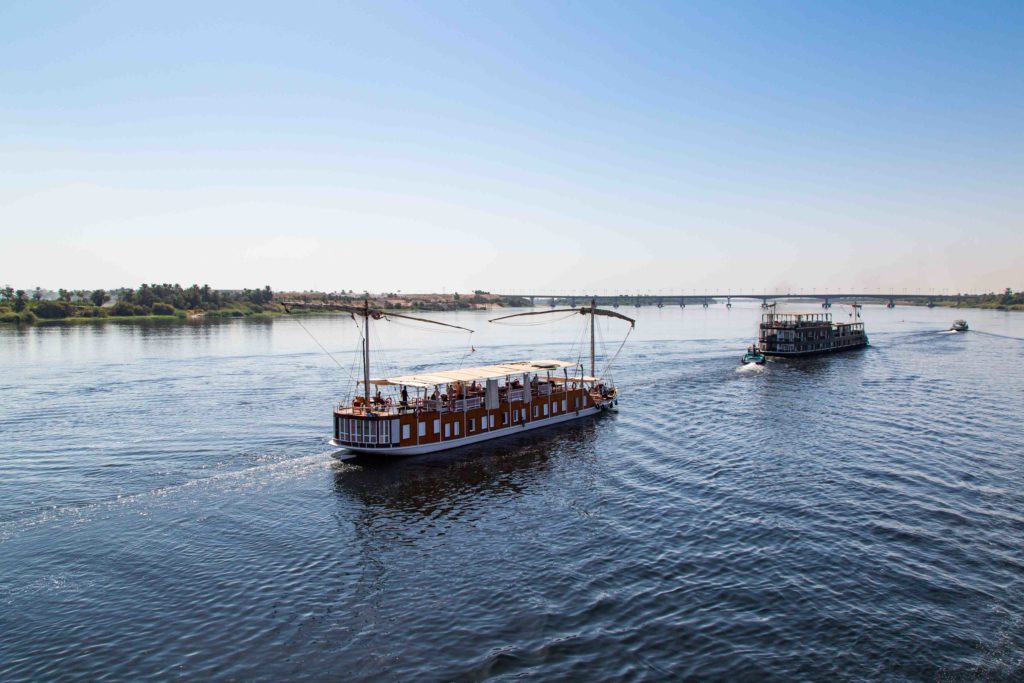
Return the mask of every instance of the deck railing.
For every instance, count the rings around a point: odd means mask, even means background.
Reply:
[[[398,403],[371,404],[367,406],[355,406],[343,403],[336,406],[336,412],[356,416],[396,416],[418,411],[422,413],[445,413],[460,412],[478,409],[484,406],[484,396],[471,396],[466,398],[453,400],[447,399],[411,399],[406,406]],[[570,391],[566,386],[547,383],[542,383],[532,389],[530,394],[534,397],[547,397],[566,394]],[[503,405],[524,400],[526,391],[526,387],[504,391],[499,394],[499,403]]]

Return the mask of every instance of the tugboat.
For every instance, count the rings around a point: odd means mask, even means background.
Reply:
[[[860,305],[855,303],[851,315],[855,320],[845,323],[833,322],[831,313],[776,313],[774,303],[770,307],[770,312],[763,314],[759,329],[758,347],[763,355],[791,357],[835,352],[863,347],[868,344],[864,323],[860,321]]]
[[[967,322],[965,320],[959,319],[952,324],[951,331],[962,332],[968,331],[969,327]]]
[[[765,363],[766,359],[765,355],[758,350],[756,345],[750,345],[740,360],[741,364],[745,365],[752,364],[762,365]]]

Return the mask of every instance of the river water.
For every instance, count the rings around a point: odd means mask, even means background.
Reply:
[[[861,351],[739,370],[737,359],[753,334],[760,309],[749,306],[619,309],[639,319],[613,370],[623,394],[619,413],[498,442],[403,461],[338,460],[329,444],[332,403],[350,392],[357,337],[353,321],[341,316],[199,323],[73,325],[0,330],[0,680],[256,679],[435,680],[501,678],[636,680],[1021,680],[1024,676],[1024,314],[974,310],[865,307],[871,346]],[[412,371],[435,365],[478,365],[505,359],[577,357],[582,316],[542,326],[488,326],[486,312],[436,314],[437,319],[477,329],[474,335],[382,321],[374,326],[381,371]],[[626,330],[617,320],[601,320],[606,353],[614,353]],[[955,316],[969,319],[970,333],[943,333]]]

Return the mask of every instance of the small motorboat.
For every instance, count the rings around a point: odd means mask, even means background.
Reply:
[[[745,365],[752,364],[763,365],[765,362],[765,356],[756,348],[758,347],[751,345],[740,359],[741,364]]]
[[[962,320],[957,320],[952,324],[951,331],[963,332],[968,331],[969,327],[967,321],[960,319]]]

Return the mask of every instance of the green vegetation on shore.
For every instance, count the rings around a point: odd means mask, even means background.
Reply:
[[[53,297],[37,287],[30,296],[25,290],[14,290],[10,285],[0,289],[0,323],[27,324],[49,321],[86,321],[109,320],[180,319],[203,316],[216,317],[239,317],[267,313],[283,313],[285,308],[273,302],[274,294],[268,285],[262,289],[214,290],[207,285],[184,288],[177,284],[143,284],[138,289],[124,288],[113,290],[72,291],[61,289]]]
[[[529,301],[520,297],[507,297],[478,290],[471,295],[443,294],[402,295],[394,293],[373,295],[348,292],[304,292],[275,293],[268,285],[261,289],[215,290],[207,285],[184,288],[177,284],[143,284],[136,289],[124,288],[107,291],[102,289],[48,292],[38,287],[30,293],[7,286],[0,289],[0,323],[23,325],[52,321],[73,322],[163,320],[207,318],[233,318],[278,315],[289,313],[324,314],[330,310],[303,309],[289,310],[281,301],[298,301],[319,304],[361,304],[365,298],[376,308],[399,310],[456,310],[492,306],[529,306]]]
[[[1007,288],[1001,293],[989,293],[981,295],[962,295],[958,298],[954,297],[938,298],[929,302],[912,301],[900,302],[905,304],[918,305],[930,305],[955,308],[964,307],[1014,311],[1024,311],[1024,292],[1014,292],[1011,288]]]

